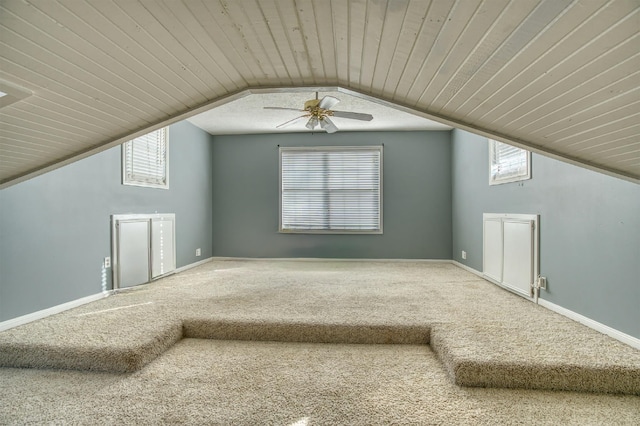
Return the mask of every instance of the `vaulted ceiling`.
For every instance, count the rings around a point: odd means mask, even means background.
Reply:
[[[120,143],[132,137],[248,95],[273,89],[294,88],[337,90],[412,112],[443,124],[458,127],[640,183],[640,2],[636,0],[236,0],[0,0],[0,90],[10,96],[0,100],[0,185],[4,187]]]

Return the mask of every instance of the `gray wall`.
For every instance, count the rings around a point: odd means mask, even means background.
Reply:
[[[177,267],[182,266],[210,257],[212,253],[212,207],[211,136],[186,121],[170,127],[169,190],[125,186],[121,185],[121,148],[117,147],[0,191],[0,321],[6,320],[98,293],[102,290],[102,259],[111,255],[110,215],[129,213],[176,213],[176,229]],[[202,257],[195,258],[195,248],[202,248]],[[107,286],[111,289],[111,276],[109,272]]]
[[[540,297],[640,339],[640,186],[540,156],[533,155],[533,180],[490,187],[488,183],[488,156],[486,139],[457,129],[452,132],[427,132],[254,135],[212,137],[186,122],[170,127],[170,190],[121,186],[120,147],[113,149],[0,191],[0,322],[12,318],[101,292],[101,260],[110,254],[110,214],[176,212],[177,267],[183,266],[211,256],[452,259],[482,271],[482,212],[531,213],[541,214],[541,273],[549,278],[549,288]],[[295,235],[278,233],[278,145],[287,146],[341,145],[384,145],[384,235]],[[468,251],[468,260],[461,260],[460,250]],[[195,248],[202,248],[202,257],[195,258]]]
[[[540,273],[548,278],[548,291],[541,291],[541,298],[640,339],[640,186],[635,184],[534,154],[532,160],[533,179],[525,181],[494,186],[488,186],[488,145],[486,139],[460,130],[453,130],[452,137],[453,240],[453,259],[482,272],[482,214],[486,212],[540,214]],[[467,260],[461,260],[461,250],[467,251]]]
[[[334,134],[319,133],[225,136],[214,136],[213,168],[214,176],[213,202],[214,206],[213,244],[215,256],[282,258],[410,258],[451,259],[451,209],[450,132],[361,132],[357,133],[339,132]],[[279,219],[279,146],[320,146],[331,145],[352,146],[384,144],[383,203],[384,235],[311,235],[278,233]]]

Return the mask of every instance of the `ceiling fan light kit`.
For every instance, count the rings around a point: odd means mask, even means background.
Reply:
[[[307,121],[306,126],[308,129],[312,130],[317,126],[319,121],[317,117],[313,116]]]
[[[326,131],[328,133],[335,133],[338,129],[334,123],[327,117],[326,116],[320,120],[320,127]]]
[[[342,118],[353,119],[363,121],[371,121],[374,117],[370,114],[341,111],[336,111],[332,110],[333,106],[340,102],[337,98],[330,96],[326,96],[319,100],[317,91],[316,98],[306,101],[302,110],[280,107],[264,107],[265,109],[290,110],[304,112],[305,114],[276,126],[276,128],[281,128],[294,123],[303,118],[309,118],[305,127],[313,131],[318,125],[329,134],[338,131],[338,128],[329,117],[332,116]]]

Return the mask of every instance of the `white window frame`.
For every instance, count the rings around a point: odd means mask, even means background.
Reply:
[[[489,185],[495,185],[526,180],[531,179],[531,154],[529,151],[506,144],[492,139],[488,139],[489,147]],[[501,159],[500,153],[504,153]],[[499,163],[502,158],[503,164]]]
[[[279,152],[279,170],[280,174],[279,179],[279,232],[284,233],[307,234],[383,234],[383,146],[365,146],[337,147],[333,146],[315,147],[280,147]],[[301,228],[294,228],[286,227],[283,223],[283,169],[282,152],[293,152],[291,151],[312,152],[330,152],[341,151],[345,152],[364,151],[374,151],[379,152],[379,164],[377,196],[378,196],[377,204],[378,208],[377,215],[377,225],[375,229],[345,229],[337,228],[333,229]]]
[[[126,142],[122,144],[122,181],[123,185],[127,185],[165,189],[169,189],[169,128],[165,127]],[[134,173],[135,165],[130,162],[139,161],[138,168],[141,172],[137,174]],[[138,153],[137,157],[134,152]]]

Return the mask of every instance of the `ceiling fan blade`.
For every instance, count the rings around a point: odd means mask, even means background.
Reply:
[[[298,111],[300,112],[304,110],[302,110],[293,108],[279,107],[273,107],[267,106],[262,108],[266,109],[281,110],[285,110]]]
[[[339,130],[338,129],[335,125],[328,117],[325,117],[320,120],[320,126],[328,133],[334,133]]]
[[[341,102],[337,98],[330,96],[324,96],[320,101],[318,105],[319,108],[326,109],[330,109],[338,103]]]
[[[352,112],[342,111],[332,111],[334,117],[353,119],[364,121],[371,121],[374,117],[370,114]]]
[[[318,118],[314,116],[311,116],[306,125],[307,128],[311,130],[313,130],[318,124]]]
[[[305,114],[283,123],[277,126],[276,127],[276,128],[280,128],[285,127],[289,125],[293,124],[300,119],[308,116],[309,115]]]

